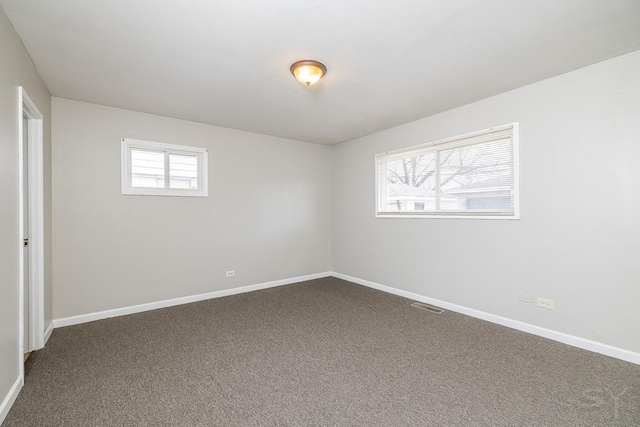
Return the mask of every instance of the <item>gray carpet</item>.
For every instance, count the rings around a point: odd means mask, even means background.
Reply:
[[[451,312],[438,315],[410,306],[412,301],[332,278],[329,278],[64,328],[55,330],[46,348],[31,355],[26,365],[26,384],[2,426],[109,426],[132,425],[306,426],[437,425],[468,426],[640,426],[640,366],[606,357]]]

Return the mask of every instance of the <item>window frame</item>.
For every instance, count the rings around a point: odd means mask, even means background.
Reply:
[[[440,219],[444,218],[451,219],[487,219],[516,220],[520,219],[520,206],[519,199],[520,195],[519,182],[519,122],[511,123],[436,141],[381,153],[375,155],[375,217],[380,218],[431,218]],[[422,150],[435,153],[454,147],[477,145],[483,143],[459,144],[463,140],[502,131],[512,129],[511,137],[513,148],[513,194],[513,212],[478,210],[469,210],[465,211],[451,210],[425,211],[427,212],[410,211],[406,213],[381,211],[381,201],[387,190],[386,173],[380,173],[380,166],[383,160],[390,161],[394,158],[402,158],[402,154],[409,153]],[[438,167],[436,176],[439,176],[439,165]]]
[[[196,197],[208,197],[208,150],[204,148],[142,140],[122,137],[121,140],[121,195],[161,196]],[[132,187],[131,182],[132,171],[131,170],[131,149],[135,149],[164,152],[165,158],[165,188],[139,187]],[[169,154],[197,156],[197,175],[198,189],[192,189],[170,188]]]

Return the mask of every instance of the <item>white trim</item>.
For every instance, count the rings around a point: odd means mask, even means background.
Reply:
[[[546,338],[576,347],[640,365],[640,354],[632,351],[545,328],[508,318],[413,293],[344,274],[336,272],[324,272],[218,291],[126,307],[81,315],[73,316],[54,320],[47,330],[48,336],[53,328],[62,327],[131,314],[200,301],[244,293],[332,276],[341,279],[385,292],[432,305],[511,328]]]
[[[332,272],[332,276],[341,279],[385,292],[436,306],[452,311],[528,333],[546,338],[586,350],[605,355],[636,364],[640,365],[640,354],[632,351],[560,332],[512,319],[470,308],[413,293],[340,273]]]
[[[514,156],[514,214],[513,219],[520,219],[520,160],[519,162],[520,151],[519,147],[520,143],[519,134],[520,136],[519,122],[512,123],[513,127],[512,140],[513,142]]]
[[[435,219],[471,219],[494,220],[519,220],[520,218],[514,214],[502,215],[473,215],[469,214],[465,215],[454,215],[432,214],[384,214],[376,213],[375,218],[386,219],[410,218],[415,219],[419,218],[422,219],[426,218]]]
[[[45,331],[44,336],[44,346],[47,343],[54,329],[54,325],[52,320]]]
[[[19,304],[18,330],[19,340],[17,358],[19,377],[23,383],[24,377],[24,353],[29,344],[24,342],[24,320],[25,316],[24,309],[24,255],[23,251],[24,227],[24,154],[23,145],[24,131],[23,127],[24,115],[24,104],[23,100],[24,94],[22,87],[18,87],[18,185],[18,229],[19,233],[18,250],[19,276],[18,274]]]
[[[142,304],[97,312],[56,319],[53,322],[53,326],[56,328],[85,323],[98,320],[153,310],[179,305],[244,293],[301,282],[322,278],[329,277],[333,274],[329,271],[267,282],[235,288],[216,291],[155,302]]]
[[[204,148],[172,144],[127,138],[122,137],[121,140],[121,194],[126,195],[196,197],[208,197],[208,150]],[[165,166],[164,171],[165,175],[164,184],[165,188],[151,188],[133,187],[131,183],[131,150],[136,148],[140,149],[164,152],[165,160]],[[197,177],[198,189],[178,189],[169,187],[169,154],[195,155],[197,158]]]
[[[20,378],[24,380],[24,353],[29,351],[38,350],[44,346],[44,183],[43,158],[44,154],[43,137],[43,116],[36,105],[27,94],[23,87],[18,86],[18,172],[19,250],[19,344],[17,361],[19,368]],[[25,116],[27,120],[28,131],[27,151],[28,160],[27,183],[29,190],[29,248],[29,313],[24,313],[24,286],[23,225],[24,218],[23,199],[24,178],[23,159],[25,154],[23,150],[24,129],[23,122]],[[29,315],[29,343],[24,342],[24,317]]]
[[[21,390],[24,383],[23,381],[23,377],[19,376],[16,380],[6,396],[5,397],[0,405],[0,424],[2,424]]]

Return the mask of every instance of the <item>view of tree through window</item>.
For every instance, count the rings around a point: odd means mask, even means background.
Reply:
[[[509,126],[418,148],[412,148],[398,152],[377,156],[378,179],[378,214],[412,214],[447,213],[459,214],[487,213],[503,215],[513,214],[515,207],[515,156],[513,132],[515,126]]]
[[[417,210],[416,205],[423,208],[422,210],[431,210],[435,209],[435,185],[436,187],[435,174],[436,170],[435,166],[436,158],[435,153],[426,153],[428,154],[418,155],[390,161],[386,164],[387,170],[387,195],[388,203],[392,203],[397,211],[408,210]]]

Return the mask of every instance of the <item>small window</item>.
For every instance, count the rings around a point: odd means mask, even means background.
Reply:
[[[122,137],[121,153],[122,157],[122,194],[129,195],[195,196],[202,197],[208,196],[207,181],[207,150],[203,148],[192,147],[131,139]]]
[[[376,155],[376,167],[377,217],[464,217],[487,218],[518,218],[518,175],[517,166],[518,144],[518,123],[507,125],[433,143]]]

